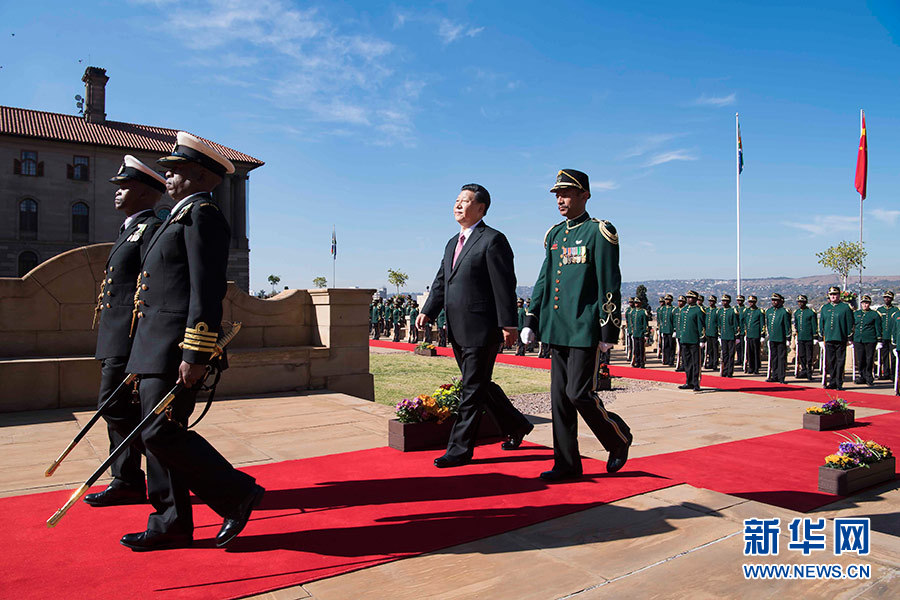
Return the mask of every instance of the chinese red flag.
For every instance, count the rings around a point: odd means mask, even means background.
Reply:
[[[864,112],[861,110],[861,129],[856,170],[855,183],[855,188],[861,194],[861,199],[865,200],[866,194],[867,170],[867,148],[866,129]]]

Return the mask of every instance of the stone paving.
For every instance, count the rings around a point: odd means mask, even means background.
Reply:
[[[767,560],[742,557],[744,518],[780,517],[783,523],[803,514],[683,484],[630,498],[474,542],[258,596],[265,599],[447,598],[588,599],[611,598],[894,598],[900,587],[900,482],[894,481],[810,513],[813,517],[868,516],[873,520],[870,556],[788,553]],[[383,446],[392,408],[340,394],[309,393],[220,400],[197,429],[238,467]],[[797,429],[806,402],[731,392],[694,393],[678,390],[675,385],[662,384],[652,390],[618,394],[611,408],[625,417],[635,434],[632,458]],[[0,497],[77,487],[109,452],[103,426],[95,428],[50,480],[43,477],[44,470],[93,412],[87,409],[0,414]],[[871,564],[871,579],[746,581],[740,568],[743,562],[774,563]],[[529,415],[536,426],[529,441],[551,445],[550,414]],[[582,453],[605,461],[606,453],[582,423],[580,439]],[[857,408],[857,417],[883,414],[882,410]],[[782,548],[787,547],[787,528],[783,526]]]

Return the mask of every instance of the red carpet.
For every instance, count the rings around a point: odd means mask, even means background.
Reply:
[[[149,506],[132,506],[97,509],[78,503],[54,529],[47,529],[44,523],[66,499],[70,492],[55,492],[0,499],[5,525],[0,531],[3,568],[0,578],[0,596],[8,598],[233,598],[298,584],[494,535],[605,503],[680,483],[626,467],[625,471],[609,476],[602,461],[585,459],[586,480],[574,483],[547,487],[536,475],[551,466],[552,451],[532,444],[518,452],[502,452],[496,443],[477,448],[475,463],[461,468],[438,470],[430,464],[441,452],[404,453],[382,448],[246,468],[268,491],[241,537],[224,550],[214,548],[212,541],[222,521],[204,506],[195,507],[195,548],[138,554],[118,545],[121,534],[144,529]]]
[[[821,404],[831,399],[830,395],[836,392],[818,387],[771,383],[742,378],[739,374],[736,378],[726,378],[710,375],[704,372],[701,379],[702,387],[800,400]],[[681,384],[685,381],[683,373],[677,373],[672,369],[639,369],[627,366],[610,365],[611,376],[642,380]],[[900,410],[900,397],[844,390],[839,395],[853,406],[891,410]],[[498,363],[546,369],[550,369],[550,361],[532,356],[518,356],[507,354],[500,354],[496,357]],[[382,340],[370,340],[370,346],[398,349],[412,351],[415,344],[398,343]],[[453,356],[451,348],[436,348],[441,356]]]
[[[824,463],[824,457],[836,451],[838,444],[845,440],[834,432],[819,432],[800,429],[787,432],[704,447],[696,449],[629,460],[628,467],[682,481],[691,485],[803,512],[834,502],[842,497],[817,492],[818,467]],[[865,439],[873,439],[890,447],[896,452],[900,451],[900,413],[889,413],[858,421],[856,427],[840,431],[844,435],[856,434]]]

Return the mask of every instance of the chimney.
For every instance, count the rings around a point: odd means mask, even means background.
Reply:
[[[87,67],[82,80],[85,84],[84,118],[91,123],[104,123],[106,119],[105,106],[105,86],[109,79],[106,75],[106,70],[96,67]]]

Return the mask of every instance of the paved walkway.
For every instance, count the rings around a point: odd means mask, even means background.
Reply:
[[[883,598],[896,597],[900,584],[900,485],[895,481],[813,512],[812,517],[867,516],[872,518],[872,553],[865,558],[816,553],[808,558],[793,550],[765,560],[743,558],[743,518],[781,517],[784,549],[788,542],[786,523],[802,514],[686,485],[641,495],[486,539],[260,596],[273,599],[442,598],[592,599],[603,598]],[[391,408],[340,394],[316,393],[221,400],[197,429],[237,465],[248,465],[384,446]],[[695,393],[678,390],[674,385],[662,384],[652,391],[619,394],[611,407],[626,418],[636,435],[631,456],[644,456],[796,429],[806,402],[730,392]],[[4,496],[75,487],[89,475],[108,452],[104,429],[97,426],[50,480],[43,477],[44,469],[92,413],[59,410],[0,415],[0,495]],[[743,563],[871,564],[871,579],[828,581],[745,581],[740,567]],[[549,415],[531,415],[536,427],[529,441],[551,445]],[[583,454],[605,460],[607,454],[583,425],[580,440]],[[858,417],[881,414],[882,410],[859,408]]]

